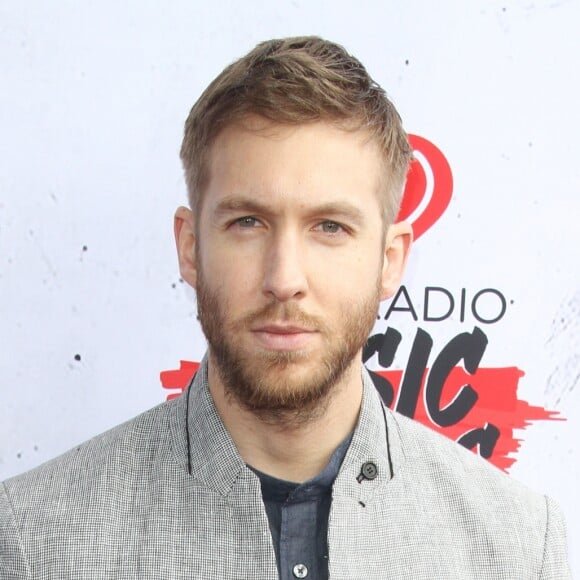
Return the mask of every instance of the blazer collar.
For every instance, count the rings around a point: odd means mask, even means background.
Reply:
[[[228,495],[238,478],[249,479],[256,477],[246,466],[217,412],[208,388],[207,355],[189,386],[172,409],[171,423],[172,443],[179,463],[191,476],[223,495]],[[359,501],[369,501],[375,491],[391,480],[403,459],[403,455],[394,418],[389,410],[385,408],[367,371],[363,367],[363,397],[358,421],[349,447],[335,483],[335,490],[350,496]],[[371,478],[361,477],[363,466],[370,463],[376,467],[376,475]]]
[[[377,492],[390,482],[403,466],[404,455],[398,428],[392,412],[384,406],[379,394],[366,368],[363,366],[362,374],[363,386],[363,397],[358,422],[350,445],[333,489],[333,497],[349,498],[365,505],[369,504]],[[365,477],[366,468],[370,464],[374,466],[376,473],[371,473],[372,477]]]
[[[224,495],[230,492],[236,480],[242,475],[249,475],[244,472],[249,472],[235,445],[217,412],[208,388],[208,364],[206,355],[187,389],[177,401],[172,418],[172,437],[178,460],[193,478],[201,481],[207,486]]]

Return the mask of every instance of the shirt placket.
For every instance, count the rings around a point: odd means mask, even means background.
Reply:
[[[307,490],[297,490],[291,493],[282,508],[280,543],[280,570],[282,580],[293,580],[297,579],[319,580],[316,557],[317,521],[317,500],[312,497],[305,497]]]

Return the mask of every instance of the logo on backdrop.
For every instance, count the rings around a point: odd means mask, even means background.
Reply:
[[[411,344],[404,344],[411,339],[389,324],[385,332],[370,336],[363,350],[363,362],[368,362],[375,354],[380,369],[370,372],[374,383],[386,405],[446,435],[506,471],[515,461],[520,442],[514,435],[514,429],[524,429],[536,420],[565,420],[557,413],[528,403],[518,398],[519,379],[526,373],[517,367],[493,367],[482,363],[489,342],[484,328],[502,321],[510,303],[498,288],[483,288],[471,294],[463,287],[458,293],[440,286],[428,286],[417,296],[415,291],[402,286],[393,298],[379,313],[379,318],[389,321],[394,312],[405,317],[417,327]],[[443,215],[451,200],[453,187],[452,171],[444,155],[433,143],[420,136],[409,135],[416,157],[411,165],[398,219],[411,222],[416,241]],[[160,372],[162,388],[174,390],[166,398],[171,399],[182,393],[199,367],[199,362],[181,361],[180,369]],[[445,344],[436,344],[431,334],[421,326],[421,322],[457,324],[457,320],[462,324],[469,320],[474,327],[458,334]],[[410,349],[403,369],[391,368],[401,344]]]

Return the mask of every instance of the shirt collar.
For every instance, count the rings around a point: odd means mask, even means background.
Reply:
[[[328,493],[331,488],[338,473],[343,460],[352,438],[352,432],[335,450],[325,468],[316,476],[300,484],[279,479],[259,471],[250,466],[247,466],[260,478],[262,493],[264,500],[299,502],[318,498]]]

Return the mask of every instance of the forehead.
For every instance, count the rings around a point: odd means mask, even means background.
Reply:
[[[327,202],[345,200],[366,207],[371,211],[379,211],[383,168],[381,149],[365,130],[348,130],[327,122],[314,122],[293,126],[275,124],[262,118],[252,117],[226,127],[216,138],[210,150],[208,167],[209,171],[203,205],[213,205],[225,196],[240,195],[256,197],[261,201],[274,204],[295,203],[307,206],[315,202]]]

